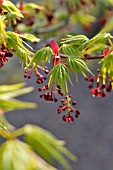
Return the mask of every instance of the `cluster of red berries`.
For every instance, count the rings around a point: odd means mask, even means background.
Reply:
[[[76,106],[76,102],[74,101],[72,101],[72,96],[69,96],[69,101],[67,96],[66,95],[65,99],[62,99],[61,102],[63,104],[59,105],[59,106],[57,110],[57,113],[60,114],[61,114],[62,111],[64,111],[67,113],[62,117],[63,121],[68,122],[70,123],[74,121],[74,117],[77,119],[80,114],[79,110],[75,109],[74,106],[75,104]],[[50,89],[47,84],[42,87],[39,87],[38,90],[40,92],[45,92],[42,94],[40,94],[40,98],[42,98],[46,101],[52,102],[50,101],[57,102],[58,100],[59,99],[55,97],[55,94],[59,94],[60,96],[64,96],[64,94],[61,90],[60,86],[58,84],[57,86],[54,90]],[[71,116],[71,114],[73,111],[74,115],[74,116],[75,117]]]
[[[75,118],[78,118],[79,114],[80,116],[80,111],[74,108],[74,107],[76,104],[76,102],[74,101],[72,101],[72,96],[70,95],[69,97],[65,96],[65,99],[62,99],[61,102],[62,103],[57,110],[57,113],[60,114],[61,114],[62,111],[65,111],[66,112],[65,116],[64,114],[62,118],[63,120],[63,121],[71,123],[72,122],[74,122],[74,118],[75,116]],[[74,114],[74,117],[72,115],[71,114],[71,113],[75,113]]]
[[[90,91],[93,97],[94,96],[95,97],[96,96],[101,97],[105,97],[106,96],[106,92],[110,92],[112,89],[112,80],[108,77],[106,77],[106,80],[104,85],[103,82],[103,78],[104,77],[100,76],[100,69],[97,70],[98,74],[95,76],[86,77],[85,80],[89,82],[90,83],[88,87],[88,88],[92,90]]]
[[[58,100],[55,96],[54,91],[53,91],[47,87],[49,86],[47,85],[43,86],[42,88],[38,88],[39,93],[40,92],[45,91],[45,93],[44,94],[40,94],[40,98],[42,98],[46,101],[50,101],[57,102]]]
[[[26,78],[31,79],[33,71],[33,68],[29,69],[26,69],[25,71],[24,78]]]
[[[33,67],[30,69],[26,69],[25,71],[24,78],[32,79],[31,78],[33,73],[35,70],[36,74],[37,78],[36,83],[41,84],[42,84],[45,79],[46,81],[46,76],[45,76],[40,73],[39,72],[37,69],[34,69]],[[41,71],[43,71],[46,75],[50,72],[49,71],[46,66],[44,67],[39,66],[37,67],[41,69]]]
[[[0,68],[4,66],[4,62],[8,61],[8,57],[12,57],[13,55],[3,44],[0,48]]]

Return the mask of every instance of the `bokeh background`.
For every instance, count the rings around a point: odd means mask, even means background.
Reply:
[[[112,102],[113,100],[113,96],[112,92],[108,94],[106,98],[95,98],[90,95],[90,90],[86,87],[89,85],[85,82],[83,77],[80,74],[78,83],[75,82],[75,78],[73,77],[74,86],[70,86],[70,92],[73,96],[77,103],[77,108],[80,110],[81,114],[79,118],[75,120],[75,122],[71,124],[66,123],[62,121],[62,115],[57,115],[56,111],[59,104],[45,102],[41,99],[39,97],[37,89],[38,89],[38,85],[35,83],[37,78],[33,75],[32,79],[28,80],[24,79],[24,71],[20,69],[21,65],[18,59],[15,56],[15,59],[11,59],[0,73],[1,80],[1,84],[8,84],[22,82],[26,82],[27,86],[34,86],[34,91],[31,93],[24,96],[18,98],[27,101],[31,101],[37,103],[38,107],[37,109],[33,110],[16,111],[7,113],[6,116],[11,124],[12,124],[18,128],[28,123],[35,124],[44,128],[48,130],[54,134],[58,138],[66,141],[66,145],[69,150],[78,157],[77,163],[70,162],[74,170],[113,170],[113,106]],[[91,62],[90,64],[94,73],[96,72],[96,68],[91,65],[96,65],[96,62]],[[58,166],[59,170],[64,170],[59,167]]]

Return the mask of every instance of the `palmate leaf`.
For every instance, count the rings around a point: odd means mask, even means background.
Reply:
[[[76,56],[74,55],[78,56],[77,55],[83,58],[84,58],[84,56],[82,52],[83,48],[84,50],[85,45],[75,45],[72,43],[68,44],[64,44],[60,47],[62,50],[64,54],[71,56]]]
[[[18,17],[22,17],[23,19],[23,15],[21,13],[12,2],[8,0],[4,0],[2,4],[3,9],[4,9],[12,14],[17,16]]]
[[[62,141],[60,141],[48,131],[36,126],[26,125],[25,128],[25,140],[34,150],[35,151],[45,160],[50,164],[53,164],[53,160],[55,160],[59,162],[63,167],[66,170],[67,170],[71,169],[68,163],[64,157],[65,156],[74,161],[76,160],[76,157],[72,154],[63,146],[64,144],[64,142]]]
[[[32,42],[39,42],[41,40],[37,38],[34,36],[35,35],[24,33],[26,34],[18,34],[19,37],[26,39]]]
[[[98,45],[93,45],[89,48],[86,47],[86,50],[81,51],[85,54],[89,54],[92,55],[93,54],[100,53],[105,49],[109,46],[108,45],[101,43],[96,44]]]
[[[89,39],[84,35],[78,35],[74,36],[72,35],[68,35],[68,38],[66,38],[62,39],[62,43],[64,44],[65,43],[72,43],[74,45],[80,45],[78,46],[85,45],[88,41]]]
[[[9,49],[12,48],[15,50],[22,63],[22,65],[26,64],[27,65],[31,55],[33,55],[33,53],[26,48],[23,44],[22,41],[24,41],[19,38],[19,34],[12,32],[7,32],[7,37],[6,42],[7,46]]]
[[[66,54],[72,56],[77,55],[75,54],[80,53],[81,46],[79,46],[72,44],[63,44],[61,48],[64,54]]]
[[[83,76],[87,76],[86,75],[84,71],[85,70],[91,73],[92,75],[92,73],[88,67],[84,60],[80,59],[79,57],[73,56],[74,57],[69,57],[66,61],[67,64],[70,70],[71,71],[76,75],[76,79],[78,80],[77,71],[80,72]]]
[[[38,156],[32,151],[29,145],[16,139],[14,140],[9,140],[5,142],[5,143],[1,145],[0,150],[0,169],[3,170],[20,170],[18,169],[25,170],[54,170],[56,169],[48,164]]]
[[[88,41],[87,46],[88,47],[90,48],[92,46],[96,46],[94,45],[98,46],[98,44],[106,44],[106,39],[107,41],[110,37],[111,39],[111,34],[109,33],[100,33],[98,34]]]
[[[110,33],[100,33],[98,34],[91,39],[90,39],[86,45],[86,49],[85,47],[83,51],[82,51],[85,55],[85,53],[88,54],[92,54],[97,52],[101,53],[103,50],[104,49],[108,47],[107,43],[106,45],[107,40],[110,41],[108,40],[112,38],[112,37]]]
[[[45,63],[49,61],[52,54],[52,51],[50,47],[45,47],[41,49],[36,52],[30,62],[27,67],[28,67],[34,64],[35,66],[36,68],[38,64],[41,63],[43,67],[45,64]]]
[[[70,75],[69,69],[64,65],[66,64],[60,63],[58,64],[54,67],[53,68],[50,72],[49,74],[50,76],[48,84],[49,87],[52,83],[53,82],[54,82],[54,86],[58,85],[56,84],[60,85],[61,88],[63,92],[69,93],[68,92],[67,80],[72,84],[71,80]]]

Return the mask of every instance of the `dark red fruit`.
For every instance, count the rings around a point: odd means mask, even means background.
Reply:
[[[61,112],[62,111],[58,109],[57,112],[57,114],[60,114]]]
[[[54,98],[54,102],[57,102],[59,100],[56,98]]]
[[[62,118],[65,122],[71,123],[74,122],[74,118],[73,117],[69,115],[69,116],[64,115]]]
[[[78,114],[75,114],[75,117],[78,118]]]
[[[72,105],[76,105],[76,101],[72,101]]]
[[[40,88],[38,88],[39,93],[41,91],[43,90]]]
[[[76,114],[79,115],[80,115],[80,111],[78,110],[76,110]]]

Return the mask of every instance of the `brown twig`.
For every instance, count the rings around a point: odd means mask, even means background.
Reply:
[[[88,60],[98,59],[102,59],[104,56],[105,55],[101,55],[99,56],[95,56],[93,57],[89,56],[85,56],[85,59]]]
[[[87,55],[85,55],[85,59],[88,60],[98,59],[102,59],[104,56],[105,55],[95,56],[94,57]],[[65,59],[71,57],[69,55],[61,54],[59,52],[59,55],[60,57]]]

